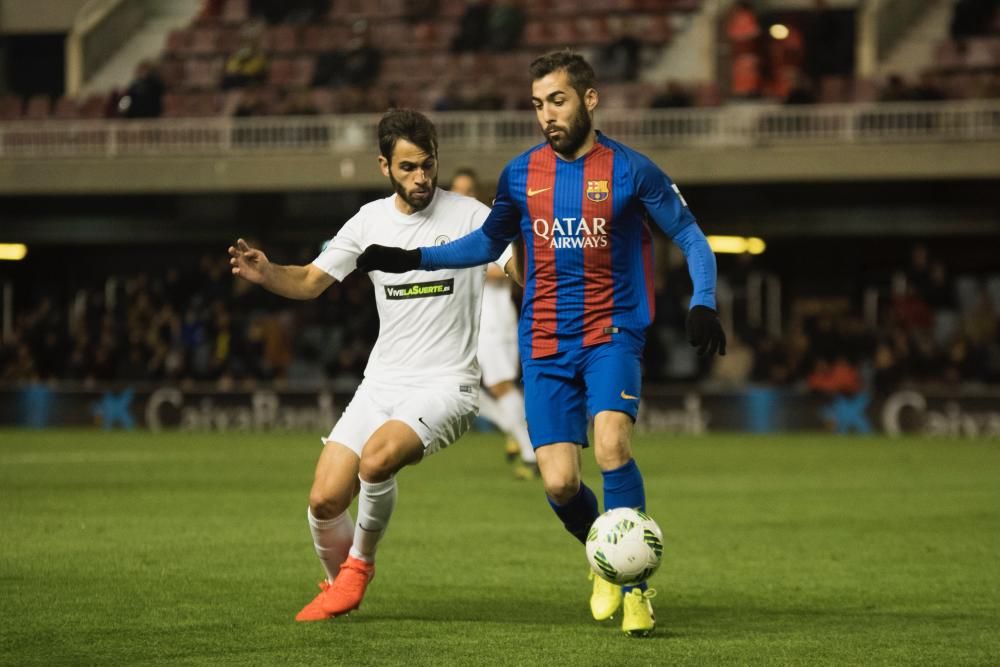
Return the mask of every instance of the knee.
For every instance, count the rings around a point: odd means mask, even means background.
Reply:
[[[390,478],[397,470],[394,464],[395,458],[392,454],[392,448],[387,446],[375,449],[369,453],[367,447],[363,454],[360,461],[359,474],[362,480],[372,483],[384,481]]]
[[[562,505],[567,503],[574,498],[579,491],[580,486],[580,482],[578,477],[574,475],[556,474],[547,476],[543,474],[543,484],[547,495],[557,504]]]
[[[595,459],[599,468],[603,471],[613,470],[626,464],[631,458],[631,450],[628,441],[613,441],[604,444],[602,447],[595,447]]]
[[[320,520],[327,520],[335,518],[341,515],[349,506],[351,499],[351,494],[331,494],[315,489],[310,492],[309,503],[310,508],[314,517]]]

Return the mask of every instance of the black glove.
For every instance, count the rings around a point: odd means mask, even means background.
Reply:
[[[368,246],[358,257],[356,263],[357,269],[364,272],[379,271],[391,273],[400,273],[418,269],[421,261],[421,253],[419,249],[410,250],[373,244]]]
[[[726,352],[726,337],[716,311],[705,306],[695,305],[688,313],[686,324],[687,336],[691,346],[698,347],[698,356],[713,355],[717,352],[724,356]]]

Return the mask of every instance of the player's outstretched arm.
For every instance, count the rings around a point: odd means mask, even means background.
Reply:
[[[272,264],[261,250],[250,247],[243,239],[238,239],[235,244],[228,249],[232,273],[252,283],[257,284],[274,293],[289,298],[302,300],[315,298],[334,282],[334,278],[313,264],[302,266]]]
[[[363,272],[380,271],[391,273],[401,273],[417,269],[432,270],[443,268],[466,268],[483,265],[493,261],[500,257],[509,242],[489,238],[481,228],[445,245],[424,247],[411,250],[375,244],[370,245],[357,257],[357,268]]]

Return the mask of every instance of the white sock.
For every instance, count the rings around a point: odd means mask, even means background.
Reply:
[[[332,582],[337,576],[340,566],[346,558],[352,543],[354,534],[354,525],[349,510],[332,519],[324,520],[315,518],[310,506],[307,511],[308,522],[312,536],[315,550],[326,572],[328,581]]]
[[[518,389],[511,389],[496,400],[503,412],[506,423],[501,427],[519,443],[522,461],[533,463],[537,461],[536,456],[531,444],[526,422],[523,394]]]
[[[374,562],[375,550],[385,531],[395,505],[397,494],[397,488],[395,476],[383,482],[371,483],[360,480],[360,492],[358,498],[357,519],[353,543],[350,549],[350,555],[370,563]]]
[[[484,389],[480,389],[480,394],[479,415],[491,422],[501,430],[506,430],[505,423],[507,419],[505,414],[497,400]]]

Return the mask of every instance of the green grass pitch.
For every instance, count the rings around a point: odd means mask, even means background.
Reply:
[[[634,447],[645,477],[649,511],[664,529],[665,563],[653,579],[659,631],[650,639],[626,639],[615,622],[599,624],[588,617],[585,556],[547,507],[539,482],[515,482],[503,461],[500,437],[479,433],[401,474],[398,508],[380,550],[377,576],[360,611],[326,623],[296,624],[292,617],[314,594],[321,575],[305,522],[307,493],[320,445],[317,434],[231,435],[0,431],[0,663],[13,665],[122,664],[238,665],[448,665],[915,664],[1000,664],[1000,442],[793,436],[638,437]],[[600,483],[590,452],[585,452],[585,477],[599,493]]]

